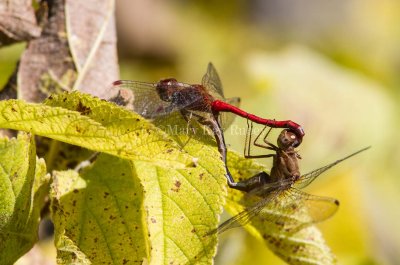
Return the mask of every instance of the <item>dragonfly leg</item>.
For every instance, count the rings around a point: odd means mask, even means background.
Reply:
[[[270,127],[268,131],[264,137],[263,140],[266,145],[264,145],[256,142],[258,141],[258,140],[265,130],[267,126],[265,126],[261,132],[258,135],[254,141],[253,145],[260,147],[275,151],[279,150],[278,149],[278,147],[273,144],[269,142],[267,138],[272,129],[272,127]]]
[[[225,175],[229,187],[235,189],[243,191],[249,191],[256,187],[260,186],[263,182],[264,184],[266,179],[262,174],[258,174],[250,179],[238,182],[235,182],[231,174],[227,165],[227,150],[225,142],[223,133],[221,127],[218,122],[218,116],[214,115],[214,118],[200,118],[198,121],[202,124],[208,126],[212,131],[216,140],[218,148],[219,153],[221,154],[221,158],[225,165],[226,174]]]
[[[227,165],[227,150],[222,129],[218,121],[218,116],[216,115],[215,114],[213,118],[205,118],[203,117],[198,120],[201,124],[208,126],[212,131],[216,140],[217,144],[218,150],[221,156],[221,158],[225,166],[226,173],[225,175],[229,187],[234,188],[241,186],[241,184],[236,183],[233,178],[231,174]]]
[[[234,183],[231,183],[230,187],[235,189],[243,191],[248,192],[254,189],[262,186],[266,183],[269,176],[266,172],[260,172],[252,177],[242,181]]]
[[[266,139],[267,138],[272,128],[269,129],[265,137],[264,138],[264,143],[265,141],[267,145],[265,145],[257,143],[258,140],[265,130],[267,126],[264,127],[261,132],[257,135],[256,139],[252,142],[253,123],[251,121],[250,124],[248,119],[247,122],[247,127],[245,143],[244,152],[244,157],[252,159],[257,158],[265,158],[272,157],[276,156],[274,154],[260,155],[252,155],[251,152],[251,146],[253,145],[259,147],[265,148],[271,150],[276,151],[278,148],[272,144],[268,142],[268,144]]]
[[[227,151],[225,142],[221,127],[218,122],[217,118],[208,121],[208,126],[210,126],[213,132],[218,145],[218,149],[221,155],[221,157],[225,165],[226,173],[227,183],[230,188],[235,189],[242,191],[249,191],[265,182],[265,178],[262,174],[258,174],[250,179],[238,182],[235,182],[231,174],[227,165]],[[203,120],[203,124],[205,124],[204,122]]]

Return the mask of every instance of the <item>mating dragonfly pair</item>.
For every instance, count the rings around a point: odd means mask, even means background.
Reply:
[[[293,197],[293,202],[304,208],[309,209],[310,217],[306,224],[318,222],[327,219],[335,213],[339,204],[335,199],[310,195],[299,190],[309,184],[317,177],[325,171],[344,160],[369,148],[362,149],[346,157],[304,175],[300,175],[298,163],[299,155],[295,149],[301,144],[304,134],[303,128],[298,124],[290,120],[280,121],[262,118],[244,111],[238,107],[239,98],[225,99],[220,79],[213,65],[210,63],[201,84],[188,84],[179,82],[175,79],[165,79],[155,83],[150,83],[126,80],[121,80],[113,82],[113,88],[121,92],[125,89],[133,91],[134,101],[129,108],[146,118],[150,119],[171,114],[178,111],[188,123],[193,119],[212,130],[222,159],[225,164],[228,187],[257,195],[261,200],[225,222],[210,233],[221,232],[236,226],[244,225],[251,220],[254,216],[262,214],[262,210],[274,201],[289,194]],[[248,123],[248,130],[246,136],[245,158],[273,157],[273,166],[269,174],[261,172],[244,181],[235,182],[227,166],[227,150],[224,138],[223,131],[233,120],[227,116],[237,115],[247,119]],[[273,128],[284,128],[279,136],[276,145],[270,143],[267,139],[269,132]],[[273,151],[273,154],[252,156],[250,150],[251,144]],[[252,141],[253,122],[266,126],[262,132]],[[271,128],[263,139],[263,144],[257,143],[266,127]],[[318,212],[314,208],[318,205]]]

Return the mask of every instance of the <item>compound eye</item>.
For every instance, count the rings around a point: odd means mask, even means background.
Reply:
[[[295,147],[296,147],[300,144],[300,140],[299,142],[297,135],[292,132],[288,131],[286,137],[284,139],[284,144],[288,146]]]
[[[299,146],[301,143],[301,141],[295,136],[294,136],[291,146],[295,148]]]
[[[291,146],[293,147],[297,147],[300,143],[298,140],[297,136],[293,134],[291,135],[290,136],[291,142]]]

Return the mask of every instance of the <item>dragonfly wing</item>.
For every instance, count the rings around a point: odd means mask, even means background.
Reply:
[[[301,189],[307,186],[311,183],[320,175],[324,172],[336,165],[351,157],[356,155],[370,148],[370,146],[361,149],[347,156],[327,165],[320,168],[316,169],[301,176],[299,180],[296,182],[295,187],[299,189]]]
[[[263,220],[267,220],[281,227],[279,228],[286,232],[295,232],[309,225],[325,220],[334,215],[338,208],[339,204],[338,200],[331,198],[311,195],[294,188],[290,188],[274,199],[267,207],[270,215],[267,217],[263,217]]]
[[[114,102],[125,107],[130,110],[134,111],[144,117],[150,119],[161,116],[165,115],[178,110],[179,109],[170,102],[163,101],[159,96],[156,89],[157,83],[148,83],[136,81],[126,80],[121,80],[114,82],[114,83],[111,89],[119,90],[119,95],[125,92],[130,90],[131,96],[124,96],[122,101],[121,97],[117,96]]]
[[[216,229],[208,233],[208,234],[221,233],[226,231],[232,228],[243,226],[247,224],[264,209],[266,205],[277,196],[277,193],[272,193],[267,196],[254,205],[250,207],[247,208],[238,214],[224,222]]]
[[[259,187],[253,189],[248,192],[245,196],[256,196],[261,197],[266,196],[266,195],[276,191],[279,190],[285,189],[285,187],[289,187],[292,185],[293,181],[294,180],[288,179],[284,179],[282,180],[281,180],[273,182],[268,182]]]
[[[219,118],[219,123],[224,131],[225,130],[233,123],[233,122],[236,116],[236,115],[230,112],[220,112],[218,116]],[[231,105],[236,106],[234,107],[239,107],[240,103],[240,98],[236,97],[234,98],[225,99],[224,101]]]
[[[202,84],[207,90],[211,95],[219,99],[223,99],[224,97],[222,84],[220,80],[219,76],[215,68],[211,62],[208,65],[206,74],[203,76],[202,80]]]
[[[239,107],[240,105],[240,101],[241,101],[239,97],[233,97],[235,98],[230,98],[223,100],[226,102],[231,105],[236,106],[234,107]]]
[[[336,164],[329,164],[329,165],[322,167],[307,173],[301,176],[299,180],[295,183],[295,187],[299,189],[301,189],[307,187],[311,183],[320,175],[335,165]]]

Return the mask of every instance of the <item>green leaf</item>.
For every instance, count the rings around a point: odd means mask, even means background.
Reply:
[[[146,260],[151,264],[190,264],[196,262],[210,265],[215,251],[216,237],[204,237],[205,233],[216,227],[223,200],[220,179],[214,177],[201,167],[182,169],[165,168],[146,162],[132,162],[107,155],[100,155],[92,167],[86,168],[80,175],[73,171],[56,172],[51,194],[53,219],[56,227],[56,245],[58,249],[58,263],[63,264],[98,264],[103,262],[113,264],[141,264]],[[143,187],[139,184],[139,177]]]
[[[0,211],[0,259],[2,264],[11,264],[17,260],[20,256],[30,249],[37,240],[40,212],[44,203],[44,198],[48,191],[48,181],[49,177],[46,173],[46,169],[44,161],[36,158],[35,147],[34,141],[32,136],[20,133],[17,139],[14,138],[10,140],[5,138],[0,139]]]
[[[45,103],[47,105],[27,103],[17,100],[0,101],[0,128],[28,131],[37,135],[43,136],[93,150],[110,154],[127,159],[148,161],[165,166],[183,167],[187,165],[193,165],[193,158],[182,152],[177,144],[164,133],[137,114],[100,99],[84,94],[74,92],[51,96]]]
[[[101,155],[93,167],[84,170],[81,176],[71,171],[55,173],[52,191],[53,205],[52,211],[56,229],[56,240],[59,262],[67,264],[72,262],[80,264],[93,263],[103,260],[116,264],[132,261],[141,262],[147,259],[151,264],[188,263],[198,262],[210,265],[215,252],[216,236],[204,236],[217,225],[224,201],[225,187],[224,168],[215,144],[208,133],[189,135],[172,132],[170,128],[186,128],[187,124],[179,114],[156,121],[158,128],[134,113],[110,103],[77,92],[52,95],[44,104],[28,104],[21,101],[13,100],[0,102],[0,127],[31,131],[36,134],[117,156],[119,158]],[[128,205],[131,210],[118,208],[118,205]],[[189,128],[200,128],[195,124],[191,124]],[[138,182],[143,185],[143,196],[142,191]],[[110,194],[104,199],[105,192]],[[132,162],[120,159],[127,158]],[[133,226],[125,225],[129,222]]]
[[[264,241],[270,250],[289,264],[299,265],[330,264],[336,264],[336,259],[327,245],[317,227],[313,225],[305,227],[301,227],[302,220],[310,220],[306,209],[295,209],[291,214],[281,212],[274,207],[271,203],[286,203],[290,201],[290,197],[285,197],[279,196],[276,201],[269,203],[266,207],[275,220],[289,221],[293,225],[299,222],[300,229],[292,230],[288,230],[288,226],[278,222],[265,222],[262,218],[254,217],[251,221],[245,228],[254,236],[258,239]],[[234,177],[248,178],[261,171],[269,171],[258,164],[239,156],[236,153],[230,152],[228,158],[228,165]],[[247,207],[254,205],[254,198],[248,197],[243,193],[235,190],[230,190],[228,197],[228,201],[225,207],[232,215],[236,215]],[[267,215],[264,211],[263,216]]]
[[[52,215],[55,226],[55,240],[58,253],[58,264],[99,264],[103,263],[118,264],[127,264],[140,263],[147,256],[144,220],[144,213],[142,205],[143,197],[142,189],[138,179],[133,173],[132,165],[128,160],[124,160],[108,155],[100,155],[92,166],[85,169],[80,176],[76,171],[69,171],[55,172],[53,184],[51,185]]]
[[[189,264],[198,263],[211,264],[211,260],[215,253],[216,238],[203,236],[209,231],[216,227],[218,220],[218,215],[221,211],[221,196],[218,192],[219,185],[203,168],[197,168],[194,170],[170,170],[158,167],[149,168],[149,165],[144,163],[135,163],[136,167],[139,172],[146,172],[146,174],[142,173],[144,190],[148,193],[153,193],[144,200],[145,209],[148,215],[148,228],[151,245],[151,257],[152,264],[169,264],[173,263],[182,264]]]
[[[194,122],[190,122],[189,127],[180,115],[173,115],[155,121],[156,125],[162,128],[184,147],[184,150],[197,159],[196,168],[174,169],[163,168],[158,166],[151,167],[144,163],[134,163],[138,170],[146,196],[144,203],[148,217],[149,230],[151,246],[151,264],[212,264],[212,259],[215,253],[217,235],[210,236],[206,234],[217,227],[222,208],[225,201],[226,188],[225,169],[213,139],[205,129]]]

